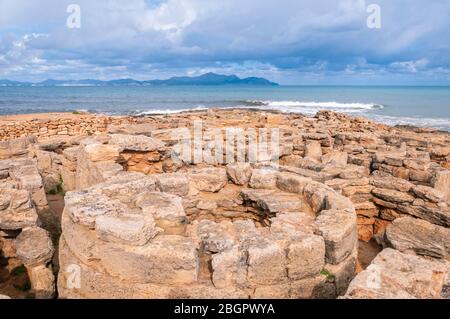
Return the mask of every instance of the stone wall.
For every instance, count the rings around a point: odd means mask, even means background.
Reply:
[[[39,138],[43,139],[60,135],[61,136],[66,136],[89,135],[99,133],[106,132],[108,125],[112,124],[116,125],[120,125],[124,123],[132,123],[134,119],[127,117],[117,117],[98,115],[99,116],[89,115],[81,115],[66,117],[47,119],[36,119],[28,121],[21,120],[13,121],[0,121],[0,141],[4,141],[33,135]]]

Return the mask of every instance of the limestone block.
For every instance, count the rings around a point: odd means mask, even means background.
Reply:
[[[395,219],[387,228],[385,234],[388,244],[394,248],[403,252],[411,251],[421,255],[425,255],[437,258],[446,258],[450,252],[450,230],[446,228],[432,224],[426,221],[410,217],[403,217]]]
[[[232,164],[228,164],[226,167],[227,174],[230,179],[234,184],[239,185],[244,185],[248,183],[252,174],[252,169],[249,163],[236,163]]]
[[[251,176],[249,185],[253,188],[258,189],[272,189],[276,188],[277,179],[278,173],[278,171],[270,169],[254,169]]]
[[[37,227],[32,227],[24,230],[20,233],[16,240],[16,252],[17,256],[25,265],[30,267],[40,265],[44,265],[48,263],[51,259],[53,255],[54,251],[54,247],[47,231],[41,228]]]
[[[324,237],[326,249],[326,263],[337,264],[349,256],[357,244],[357,239],[356,214],[340,210],[325,210],[327,211],[322,211],[316,220],[316,224],[319,236],[320,235]]]

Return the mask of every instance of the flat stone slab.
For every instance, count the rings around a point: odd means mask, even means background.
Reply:
[[[424,255],[439,258],[446,258],[450,252],[450,229],[432,224],[424,220],[410,217],[403,217],[395,219],[387,228],[385,235],[388,244],[394,248],[403,252],[411,251],[420,255]]]
[[[112,134],[111,137],[110,144],[114,144],[119,146],[122,152],[123,151],[150,152],[153,151],[160,151],[164,149],[165,145],[163,142],[157,139],[143,135],[134,135],[116,134]]]
[[[157,228],[154,219],[151,215],[123,214],[116,216],[105,216],[105,215],[97,217],[95,227],[97,236],[101,239],[106,241],[122,243],[132,245],[143,245],[163,230]]]

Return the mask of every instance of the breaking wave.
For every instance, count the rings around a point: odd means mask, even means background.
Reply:
[[[292,112],[313,113],[323,109],[333,110],[351,113],[355,113],[362,112],[369,110],[378,109],[382,109],[385,107],[383,105],[372,103],[345,103],[330,101],[332,102],[326,102],[292,101],[273,101],[251,100],[240,101],[244,107],[248,107],[266,109],[274,109],[282,111]]]

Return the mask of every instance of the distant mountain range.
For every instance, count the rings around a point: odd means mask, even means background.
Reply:
[[[223,75],[212,73],[207,73],[196,77],[174,77],[164,80],[154,80],[140,81],[132,79],[120,79],[105,81],[89,79],[81,80],[56,80],[50,79],[40,82],[35,83],[29,82],[24,82],[5,80],[0,80],[0,86],[15,87],[46,86],[162,86],[185,85],[252,85],[273,86],[277,86],[278,84],[263,78],[257,77],[240,78],[235,75]]]

